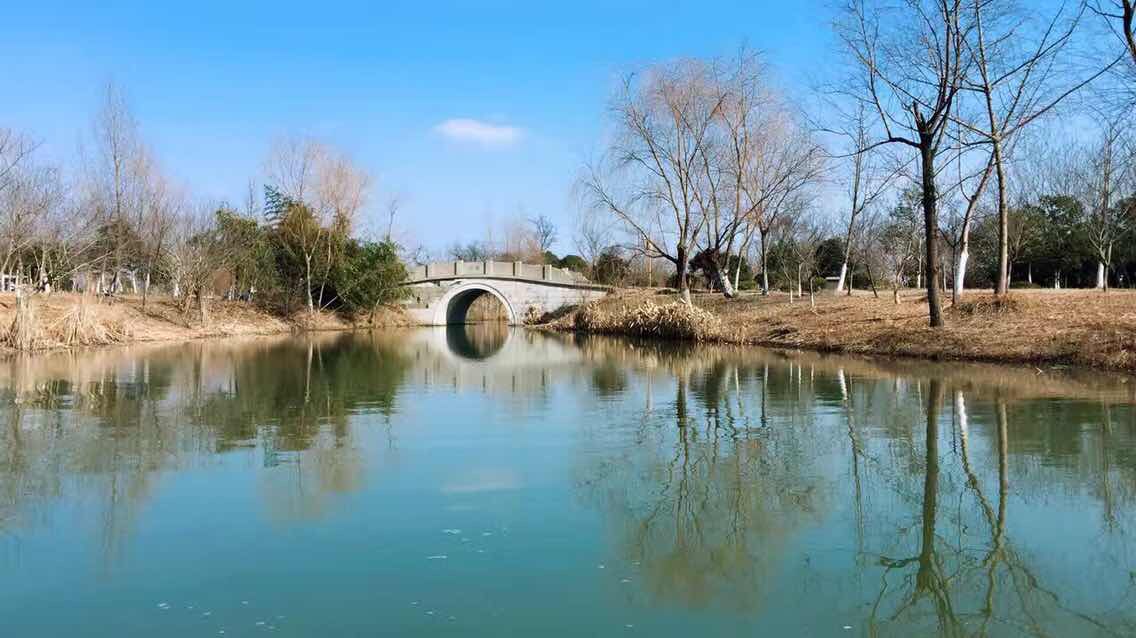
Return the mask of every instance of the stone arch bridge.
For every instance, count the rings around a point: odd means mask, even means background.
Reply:
[[[609,292],[610,288],[591,283],[578,273],[548,265],[536,265],[519,262],[473,262],[455,261],[428,264],[411,269],[404,285],[411,290],[403,305],[407,314],[420,325],[446,325],[467,323],[467,312],[475,300],[489,294],[501,302],[509,325],[521,324],[526,317],[556,311],[566,306],[585,303],[599,299]]]

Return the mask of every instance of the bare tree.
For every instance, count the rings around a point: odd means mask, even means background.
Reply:
[[[611,243],[611,227],[608,216],[601,214],[596,210],[585,207],[581,207],[576,216],[575,231],[573,237],[575,249],[588,264],[589,273],[594,273],[597,262],[602,253]]]
[[[366,204],[371,184],[371,177],[345,153],[311,138],[285,138],[274,144],[265,163],[267,178],[272,187],[273,200],[268,208],[279,231],[288,238],[288,243],[304,264],[305,299],[309,314],[324,309],[326,287],[335,259],[352,230],[359,214]]]
[[[1136,0],[1097,0],[1090,5],[1094,12],[1110,21],[1109,26],[1119,38],[1125,50],[1125,55],[1131,58],[1133,64],[1136,65]]]
[[[1064,4],[1038,29],[1031,28],[1031,23],[1011,0],[970,0],[974,26],[965,42],[974,62],[977,77],[966,81],[965,88],[981,97],[984,122],[964,125],[967,131],[981,137],[981,143],[991,146],[991,160],[994,170],[999,233],[999,263],[995,293],[1006,294],[1009,288],[1009,206],[1007,198],[1006,156],[1016,135],[1033,122],[1056,107],[1063,100],[1107,71],[1108,66],[1085,77],[1078,77],[1061,64],[1061,58],[1079,23],[1080,12],[1068,13]]]
[[[38,240],[43,238],[36,232],[44,221],[61,202],[63,189],[58,169],[36,164],[32,154],[37,146],[28,138],[6,130],[0,130],[0,276],[16,275],[17,280],[23,276],[24,264],[20,263],[23,254]]]
[[[647,68],[643,73],[626,76],[612,103],[611,110],[616,128],[615,137],[604,162],[590,167],[583,183],[592,205],[613,215],[633,237],[628,248],[648,257],[664,259],[674,264],[680,295],[689,304],[689,266],[692,252],[706,219],[698,204],[697,191],[702,187],[704,152],[724,100],[709,64],[695,59]]]
[[[107,83],[103,101],[95,117],[92,128],[92,155],[86,158],[90,189],[88,203],[97,219],[103,245],[100,248],[98,289],[102,290],[106,270],[111,270],[110,290],[115,291],[121,287],[120,275],[132,248],[135,248],[133,225],[137,218],[138,203],[142,200],[140,193],[146,173],[141,168],[145,161],[146,151],[139,136],[138,125],[122,92],[114,83]]]
[[[345,153],[336,149],[325,148],[319,153],[316,167],[313,198],[319,225],[326,228],[324,243],[324,267],[318,290],[317,301],[321,310],[334,300],[325,300],[326,286],[335,262],[349,239],[362,209],[366,206],[372,181],[368,172],[357,164]]]
[[[185,203],[182,194],[163,176],[155,175],[148,182],[139,222],[139,233],[141,238],[143,275],[142,294],[142,306],[146,306],[154,273],[168,253],[171,237],[178,219],[184,213]]]
[[[849,92],[873,114],[880,132],[877,139],[867,145],[867,150],[886,144],[902,144],[918,152],[920,162],[926,260],[928,272],[926,282],[930,325],[935,328],[944,325],[940,292],[940,265],[937,237],[939,230],[938,215],[937,160],[944,147],[944,140],[953,107],[972,63],[968,41],[974,26],[962,0],[910,0],[894,5],[882,1],[850,0],[835,27],[846,49],[853,71]]]
[[[535,217],[530,217],[528,220],[531,226],[540,250],[542,254],[549,251],[556,239],[557,231],[555,224],[546,216],[542,214]]]
[[[272,145],[264,163],[264,171],[269,182],[284,195],[295,201],[306,201],[315,182],[317,170],[325,155],[326,147],[314,138],[290,136],[278,139]]]
[[[217,206],[202,206],[178,216],[171,235],[170,258],[174,266],[174,287],[180,294],[183,314],[188,315],[194,305],[197,309],[199,321],[205,325],[209,322],[208,305],[212,292],[213,279],[218,267],[223,263],[224,257],[220,252],[221,244],[217,240],[212,213]]]
[[[844,290],[849,270],[849,263],[853,248],[853,239],[864,214],[882,194],[888,191],[901,171],[902,165],[890,161],[880,153],[869,149],[868,113],[863,102],[856,104],[855,115],[843,118],[851,124],[846,129],[834,131],[848,140],[848,153],[844,156],[850,161],[850,173],[848,183],[849,206],[846,210],[843,260],[833,294],[838,295]]]
[[[989,154],[981,167],[973,171],[963,165],[963,158],[965,154],[960,152],[956,158],[957,181],[954,187],[956,199],[943,224],[943,237],[954,253],[953,266],[952,304],[958,304],[965,289],[965,280],[970,254],[970,236],[975,217],[994,168],[993,153]]]
[[[765,122],[757,150],[753,154],[753,161],[743,182],[743,187],[753,207],[751,217],[759,235],[762,272],[762,294],[768,294],[768,247],[771,230],[785,217],[805,214],[810,197],[809,189],[817,182],[824,166],[822,149],[787,113]]]
[[[871,243],[871,250],[885,270],[893,295],[893,303],[900,304],[899,290],[905,285],[905,278],[911,264],[917,261],[921,246],[919,220],[913,208],[909,203],[901,201],[895,208],[885,223],[872,234]]]
[[[1125,124],[1117,119],[1105,123],[1097,142],[1090,144],[1081,144],[1069,150],[1065,156],[1066,170],[1073,181],[1073,192],[1081,204],[1083,216],[1082,224],[1084,235],[1093,249],[1098,261],[1096,288],[1107,291],[1115,244],[1132,230],[1136,220],[1129,208],[1132,204],[1132,193],[1136,193],[1130,134]]]
[[[821,243],[829,234],[829,228],[822,221],[806,215],[801,215],[793,219],[789,227],[790,237],[790,247],[792,251],[796,268],[796,280],[797,296],[802,298],[804,290],[804,281],[807,281],[811,304],[815,309],[815,292],[814,281],[817,274],[817,251]]]

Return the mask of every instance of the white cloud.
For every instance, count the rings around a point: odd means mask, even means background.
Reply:
[[[522,133],[522,129],[511,126],[493,124],[473,119],[461,118],[455,118],[446,120],[435,126],[434,131],[454,141],[479,143],[484,146],[505,146],[513,144],[520,140]]]

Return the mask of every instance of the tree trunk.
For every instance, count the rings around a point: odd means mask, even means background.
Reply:
[[[306,296],[307,306],[309,314],[314,314],[314,304],[312,295],[311,262],[311,255],[305,255],[305,272]]]
[[[689,286],[689,258],[685,246],[679,246],[676,251],[676,275],[681,301],[687,305],[691,305],[691,298]]]
[[[925,236],[925,249],[927,268],[927,295],[929,310],[929,325],[934,328],[944,326],[940,296],[939,275],[940,268],[937,238],[938,228],[937,194],[936,189],[933,145],[935,142],[931,133],[920,133],[923,195],[922,200],[924,212]]]
[[[760,229],[762,272],[762,295],[769,295],[769,286],[768,269],[767,256],[768,232],[764,229]]]
[[[996,134],[993,138],[993,155],[995,166],[997,193],[997,201],[999,221],[999,270],[997,280],[996,295],[1006,295],[1009,290],[1009,247],[1008,224],[1008,208],[1006,200],[1006,183],[1001,150],[1001,140]]]
[[[964,290],[965,275],[967,268],[969,255],[968,246],[968,241],[964,239],[957,257],[952,294],[952,302],[956,305],[960,303],[961,297]]]
[[[710,262],[711,274],[716,286],[721,290],[723,294],[728,300],[736,297],[736,290],[730,280],[729,273],[718,264],[717,260],[711,258]]]
[[[846,281],[845,281],[848,271],[849,264],[847,258],[843,262],[840,269],[836,286],[834,289],[834,295],[838,295],[843,291]]]
[[[196,293],[196,297],[200,320],[204,324],[208,324],[208,317],[207,304],[204,286],[198,286]]]
[[[143,282],[142,297],[142,307],[145,308],[147,304],[148,298],[148,293],[150,286],[150,269],[148,266],[146,272]]]
[[[1106,264],[1102,261],[1098,262],[1097,275],[1096,288],[1103,291],[1107,289]]]
[[[740,271],[743,261],[748,253],[748,250],[753,233],[749,233],[739,251],[734,276],[734,287],[735,291],[740,290]]]
[[[873,294],[876,299],[880,298],[879,297],[877,286],[874,277],[870,268],[870,262],[866,261],[865,263],[866,271]]]

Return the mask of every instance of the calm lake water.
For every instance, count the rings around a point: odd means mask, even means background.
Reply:
[[[1136,631],[1136,397],[1133,381],[1105,375],[967,365],[935,365],[715,347],[686,347],[463,327],[378,334],[343,334],[153,345],[0,361],[0,634],[7,636],[690,636],[1133,635]]]

